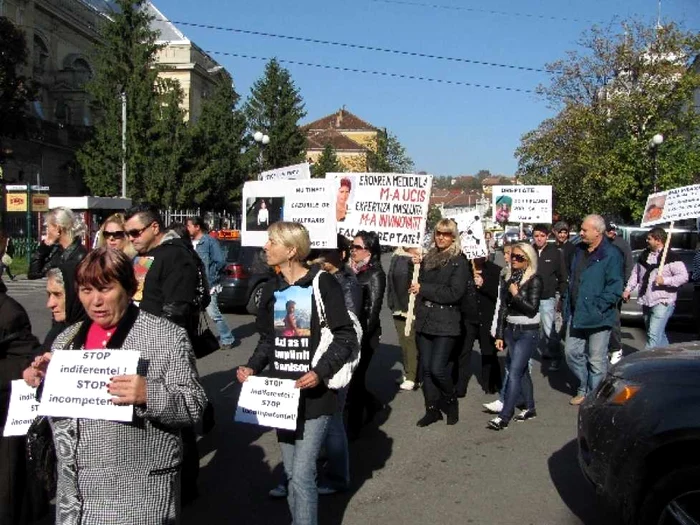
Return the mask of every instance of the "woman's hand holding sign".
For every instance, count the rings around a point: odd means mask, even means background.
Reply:
[[[38,387],[45,377],[47,368],[52,356],[51,352],[47,352],[36,357],[28,368],[23,371],[23,378],[28,385],[34,387]]]
[[[145,405],[147,402],[146,378],[142,376],[134,374],[135,375],[123,375],[112,377],[110,383],[107,388],[109,393],[115,396],[112,400],[112,403],[118,405]]]
[[[313,388],[320,384],[320,380],[318,376],[314,371],[310,371],[297,380],[295,384],[295,387],[300,389]]]

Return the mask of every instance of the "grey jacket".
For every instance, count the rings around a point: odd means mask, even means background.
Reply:
[[[179,428],[195,425],[201,418],[207,399],[198,377],[191,345],[184,329],[172,323],[131,306],[110,340],[109,347],[120,345],[117,349],[135,349],[141,352],[137,373],[147,378],[147,405],[135,407],[133,422],[127,423],[99,420],[64,418],[53,418],[52,423],[58,463],[56,522],[65,525],[114,525],[128,523],[144,525],[159,525],[177,522],[179,517],[179,472],[182,460],[182,445]],[[83,346],[89,322],[69,326],[55,341],[52,351],[66,351]]]

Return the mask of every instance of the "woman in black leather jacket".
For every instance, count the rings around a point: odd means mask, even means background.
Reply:
[[[379,346],[381,332],[380,319],[386,284],[386,277],[380,261],[381,249],[378,235],[374,232],[358,231],[350,248],[351,260],[350,264],[362,288],[362,307],[359,318],[363,331],[360,362],[352,377],[348,397],[348,433],[351,439],[356,438],[365,422],[370,422],[383,405],[366,387],[366,376],[372,357]]]
[[[46,229],[46,236],[34,253],[31,257],[27,277],[29,279],[39,279],[45,277],[50,269],[68,264],[74,267],[84,258],[87,252],[82,243],[82,237],[85,232],[85,226],[74,214],[70,209],[63,207],[58,207],[49,211],[45,217],[44,222]]]
[[[501,280],[500,293],[501,304],[498,313],[495,345],[498,350],[508,349],[507,362],[509,374],[505,392],[503,408],[498,416],[489,421],[488,428],[495,430],[501,430],[507,427],[514,413],[515,407],[522,393],[526,407],[514,418],[520,422],[536,417],[533,386],[529,368],[529,362],[537,346],[540,320],[539,307],[543,286],[542,278],[537,275],[537,254],[529,243],[522,242],[511,247],[510,266]]]
[[[469,272],[467,261],[461,252],[461,245],[457,225],[453,220],[443,219],[437,223],[434,235],[435,245],[422,260],[418,283],[409,288],[410,293],[417,294],[415,327],[417,344],[421,363],[423,388],[426,410],[426,414],[417,422],[417,426],[424,427],[442,419],[441,409],[447,415],[447,424],[452,425],[458,422],[458,405],[454,382],[450,372],[450,361],[461,332],[461,302],[466,289]]]

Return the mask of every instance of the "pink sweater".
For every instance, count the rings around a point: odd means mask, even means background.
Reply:
[[[677,289],[688,281],[689,277],[684,263],[678,260],[665,264],[661,274],[664,280],[664,284],[659,287],[656,283],[656,277],[658,272],[658,268],[652,269],[648,282],[648,286],[644,295],[638,297],[638,303],[643,306],[647,306],[651,307],[661,303],[667,304],[671,304],[675,303],[677,296]],[[643,265],[638,262],[635,265],[625,290],[632,292],[640,288],[647,270]],[[661,251],[649,253],[646,263],[650,264],[656,264],[662,252]]]

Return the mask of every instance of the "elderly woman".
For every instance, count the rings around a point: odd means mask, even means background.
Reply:
[[[74,214],[70,209],[63,207],[51,209],[45,216],[44,223],[46,230],[45,238],[41,243],[31,258],[27,275],[28,279],[39,279],[45,277],[49,270],[67,263],[77,263],[85,256],[86,250],[82,244],[82,237],[85,232],[85,225]]]
[[[457,395],[450,371],[450,361],[461,333],[461,303],[470,276],[467,261],[462,254],[458,228],[456,222],[450,219],[442,219],[437,223],[434,233],[434,245],[422,260],[418,283],[410,285],[409,292],[417,295],[415,327],[417,345],[421,361],[423,389],[425,401],[426,413],[416,424],[420,427],[425,427],[442,419],[441,411],[446,414],[448,426],[456,424],[459,418]]]
[[[269,266],[279,266],[280,272],[266,284],[261,296],[256,322],[260,337],[258,344],[247,365],[237,368],[237,379],[243,383],[249,376],[260,373],[269,365],[269,373],[272,377],[295,380],[296,387],[301,389],[298,425],[297,431],[278,431],[278,440],[280,444],[286,477],[289,481],[288,501],[293,523],[297,525],[316,525],[318,521],[317,459],[332,417],[338,410],[338,392],[327,388],[324,381],[330,379],[347,361],[358,344],[356,334],[345,304],[341,286],[331,274],[321,271],[318,265],[307,267],[303,262],[311,252],[308,231],[300,224],[289,222],[276,222],[267,229],[269,238],[264,248]],[[285,335],[283,327],[276,324],[276,313],[285,310],[285,305],[293,296],[300,311],[306,320],[303,334]],[[313,282],[318,274],[318,287],[325,310],[325,324],[333,334],[332,343],[314,366],[312,365],[321,337],[321,321],[317,308]],[[308,352],[286,352],[289,347],[308,348]]]
[[[56,524],[106,525],[128,523],[150,524],[177,523],[180,513],[179,480],[182,451],[180,428],[196,424],[201,417],[206,397],[197,375],[190,343],[185,330],[164,319],[139,310],[130,301],[137,285],[130,259],[120,251],[100,248],[87,255],[77,268],[76,277],[79,298],[90,319],[67,328],[53,343],[53,352],[100,348],[140,350],[140,357],[137,374],[114,376],[107,388],[115,405],[134,405],[134,419],[129,423],[101,420],[66,418],[52,418],[58,465]],[[51,353],[37,357],[23,375],[28,384],[37,386],[45,376]]]
[[[76,265],[68,264],[60,268],[52,268],[47,274],[46,290],[47,294],[47,308],[51,311],[53,324],[45,338],[42,346],[44,350],[49,351],[56,337],[68,327],[87,318],[84,308],[78,298],[74,278]]]
[[[136,256],[136,251],[133,246],[125,231],[125,221],[123,213],[115,213],[108,217],[103,223],[99,230],[96,247],[106,247],[123,251],[132,259]]]

